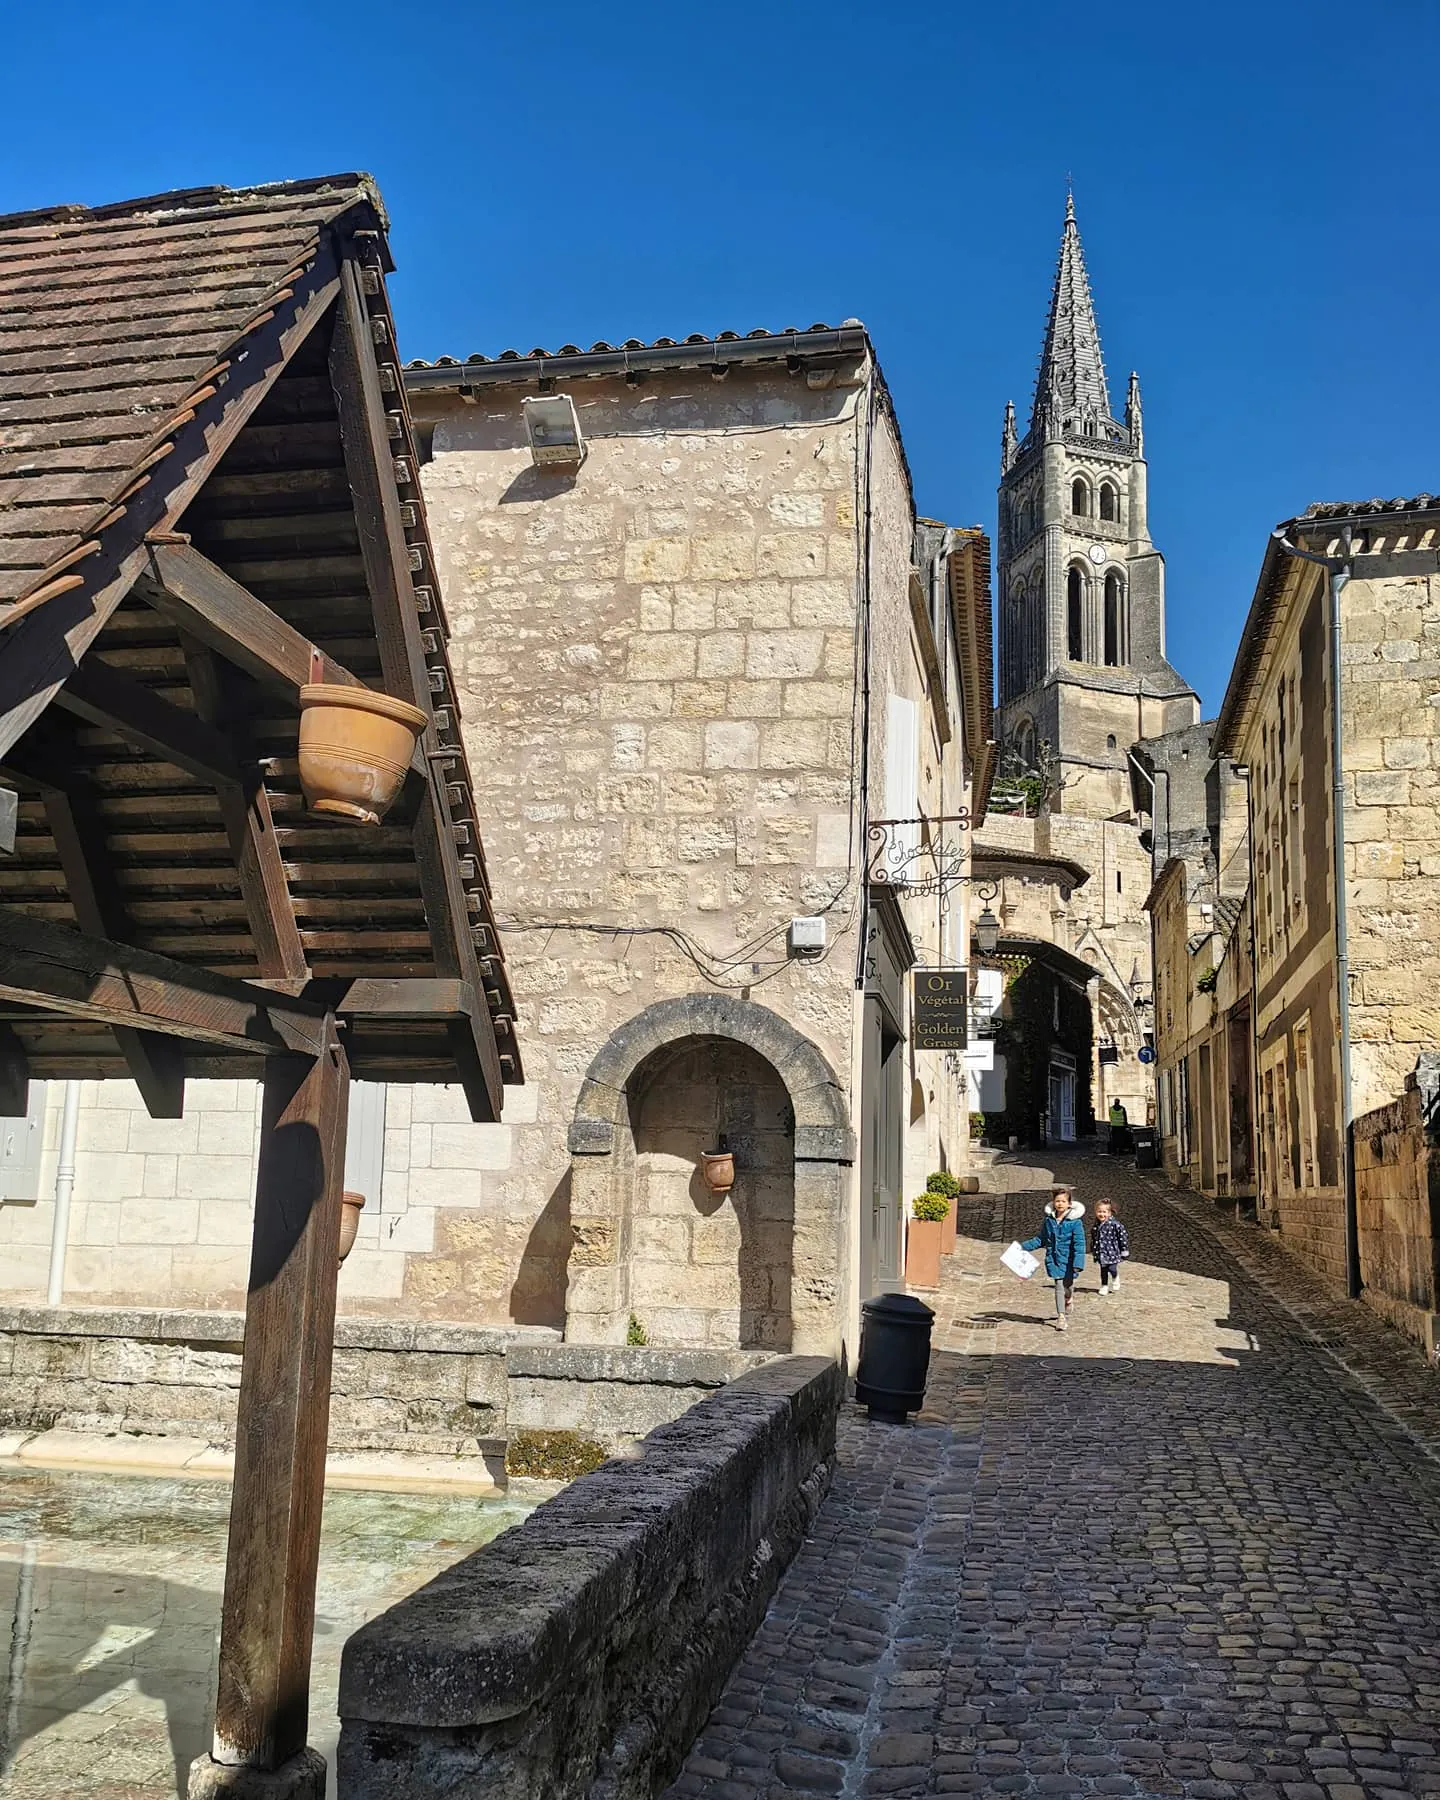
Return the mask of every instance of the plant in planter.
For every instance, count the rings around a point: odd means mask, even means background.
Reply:
[[[945,1171],[935,1171],[927,1178],[927,1193],[941,1197],[947,1202],[947,1209],[942,1224],[941,1254],[946,1256],[954,1250],[957,1234],[957,1225],[955,1201],[961,1190],[960,1183],[956,1177]]]
[[[940,1262],[945,1221],[950,1211],[951,1202],[945,1196],[928,1191],[915,1197],[911,1204],[911,1218],[907,1228],[905,1272],[907,1287],[936,1288],[940,1283]]]

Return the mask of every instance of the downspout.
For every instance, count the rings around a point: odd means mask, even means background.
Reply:
[[[81,1085],[80,1081],[72,1079],[65,1082],[58,1163],[56,1175],[46,1303],[52,1307],[60,1305],[63,1293],[71,1201],[74,1183]]]
[[[1352,575],[1354,555],[1351,526],[1341,527],[1342,556],[1331,559],[1300,548],[1289,540],[1283,527],[1271,534],[1283,552],[1326,569],[1328,578],[1331,696],[1330,750],[1332,801],[1333,888],[1335,915],[1335,958],[1339,1016],[1342,1132],[1340,1138],[1344,1190],[1346,1287],[1349,1298],[1359,1298],[1363,1285],[1360,1269],[1357,1202],[1354,1169],[1347,898],[1345,852],[1342,695],[1343,647],[1341,596]]]

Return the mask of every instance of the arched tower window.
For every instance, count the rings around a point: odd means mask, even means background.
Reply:
[[[1088,516],[1090,511],[1090,492],[1087,482],[1082,478],[1077,477],[1072,483],[1071,506],[1072,513],[1078,516]]]
[[[1103,521],[1117,522],[1119,517],[1119,500],[1118,491],[1114,484],[1107,481],[1101,485],[1099,496],[1099,516]]]
[[[1026,772],[1035,769],[1036,743],[1034,723],[1027,718],[1021,721],[1016,730],[1015,737],[1015,748],[1017,757]]]
[[[1070,661],[1084,661],[1083,625],[1085,578],[1079,567],[1071,565],[1067,577],[1067,653]]]
[[[1104,589],[1104,661],[1107,666],[1123,666],[1128,659],[1127,628],[1124,585],[1122,576],[1114,569],[1106,574]]]

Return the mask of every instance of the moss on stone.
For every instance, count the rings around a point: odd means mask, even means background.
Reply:
[[[510,1438],[506,1448],[505,1466],[508,1476],[568,1480],[591,1472],[607,1460],[607,1452],[594,1441],[570,1430],[519,1430]]]

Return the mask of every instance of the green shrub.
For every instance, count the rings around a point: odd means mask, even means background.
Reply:
[[[944,1195],[927,1190],[912,1201],[912,1215],[918,1221],[936,1222],[946,1220],[950,1210],[949,1201]]]
[[[986,1133],[986,1114],[982,1111],[974,1111],[969,1114],[970,1136],[972,1141],[979,1141]]]
[[[642,1323],[633,1312],[629,1316],[627,1327],[626,1344],[632,1346],[644,1346],[648,1344],[648,1336]]]
[[[519,1430],[507,1443],[505,1461],[506,1474],[519,1477],[568,1480],[591,1472],[607,1460],[607,1453],[601,1445],[570,1430]]]
[[[949,1198],[956,1198],[961,1191],[958,1178],[946,1171],[937,1171],[930,1174],[927,1181],[927,1191]]]

